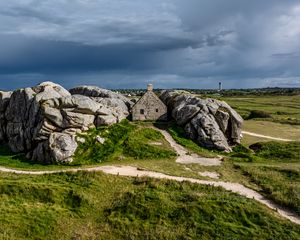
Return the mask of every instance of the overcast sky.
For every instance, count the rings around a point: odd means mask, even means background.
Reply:
[[[300,0],[129,0],[9,0],[0,2],[0,89],[11,89],[28,86],[44,81],[49,80],[62,84],[67,88],[83,84],[96,85],[107,88],[143,88],[149,81],[159,88],[216,88],[218,82],[222,81],[225,88],[271,87],[277,86],[288,87],[300,87]]]

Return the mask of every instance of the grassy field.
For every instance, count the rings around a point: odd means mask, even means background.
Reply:
[[[273,122],[265,121],[248,120],[246,121],[245,121],[243,126],[243,130],[273,137],[279,138],[283,138],[293,140],[295,141],[300,140],[300,126],[296,125],[282,124]]]
[[[266,112],[270,114],[272,118],[266,120],[273,121],[283,123],[300,125],[300,95],[295,96],[262,96],[230,97],[220,98],[228,103],[235,109],[246,119],[249,115],[252,110],[257,110]]]
[[[230,104],[245,120],[242,130],[273,137],[289,139],[296,141],[300,141],[300,95],[295,95],[293,96],[245,96],[223,97],[217,97],[221,100],[223,100]],[[256,142],[270,141],[267,139],[245,135],[241,143],[248,146]],[[270,114],[270,118],[262,118],[247,120],[248,117],[253,110],[263,111]]]
[[[274,216],[270,210],[254,201],[243,198],[219,188],[159,180],[125,178],[97,173],[82,173],[68,173],[40,176],[27,176],[7,174],[0,174],[1,179],[0,186],[0,239],[140,239],[295,239],[300,239],[300,227]]]

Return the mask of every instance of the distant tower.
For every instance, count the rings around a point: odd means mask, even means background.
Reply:
[[[153,85],[152,84],[148,84],[147,87],[147,91],[153,91]]]
[[[219,91],[222,91],[222,82],[219,82]]]

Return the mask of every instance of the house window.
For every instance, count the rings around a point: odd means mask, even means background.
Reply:
[[[159,111],[159,109],[156,109],[157,114]]]
[[[144,115],[144,109],[140,109],[140,114]]]

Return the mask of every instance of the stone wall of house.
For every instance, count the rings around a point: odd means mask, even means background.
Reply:
[[[132,120],[134,121],[155,120],[166,121],[167,119],[167,108],[165,104],[158,98],[152,90],[148,90],[145,94],[137,103],[132,109]]]

